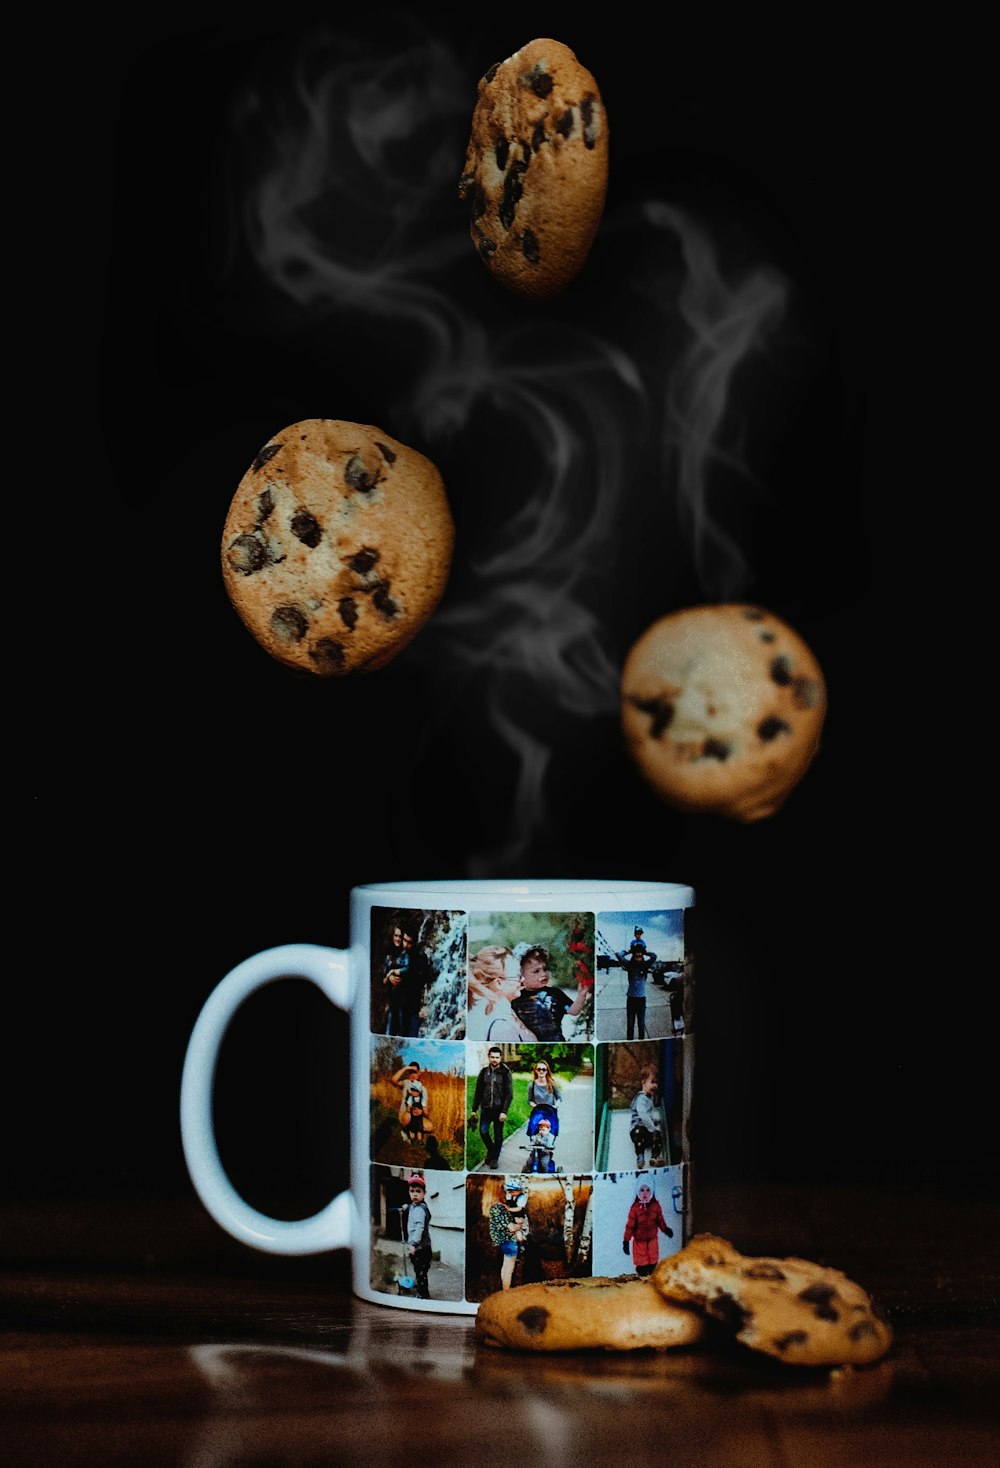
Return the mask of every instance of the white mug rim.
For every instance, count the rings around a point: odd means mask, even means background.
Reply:
[[[476,899],[492,898],[517,904],[546,899],[600,900],[621,907],[639,899],[655,899],[661,904],[674,907],[693,906],[695,890],[688,884],[666,881],[634,879],[556,878],[489,878],[423,879],[359,883],[351,889],[353,897],[374,899],[389,895],[397,900],[410,895],[417,906],[423,898]]]

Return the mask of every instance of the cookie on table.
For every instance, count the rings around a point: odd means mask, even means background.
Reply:
[[[698,1234],[682,1249],[660,1261],[650,1277],[656,1289],[672,1304],[699,1309],[732,1329],[740,1343],[789,1364],[808,1366],[866,1365],[880,1359],[892,1345],[892,1328],[875,1313],[870,1296],[841,1271],[795,1257],[744,1256],[725,1240],[711,1234]]]
[[[566,45],[551,39],[535,39],[487,71],[480,81],[459,193],[469,204],[471,238],[487,268],[500,283],[521,296],[540,299],[552,297],[569,285],[583,268],[603,214],[608,182],[609,130],[603,103],[596,80]]]
[[[653,1287],[649,1278],[626,1275],[618,1277],[602,1276],[519,1285],[489,1295],[479,1306],[474,1327],[477,1340],[486,1345],[538,1352],[589,1350],[617,1351],[679,1347],[697,1342],[705,1331],[704,1322],[695,1311],[671,1304]]]
[[[254,638],[278,663],[325,678],[382,667],[400,652],[430,618],[445,591],[453,553],[454,525],[442,477],[431,461],[375,426],[328,419],[311,419],[289,425],[264,445],[240,481],[225,520],[221,551],[223,578],[232,604]]]
[[[621,682],[622,729],[626,748],[646,781],[664,801],[682,810],[712,813],[746,823],[773,815],[803,777],[818,751],[827,705],[826,680],[815,656],[798,633],[773,613],[745,602],[692,607],[669,614],[653,624],[632,646],[624,663]]]

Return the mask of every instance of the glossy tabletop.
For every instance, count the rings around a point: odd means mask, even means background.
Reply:
[[[795,1370],[743,1351],[526,1356],[477,1346],[469,1317],[430,1317],[352,1299],[344,1254],[286,1260],[252,1253],[221,1234],[194,1201],[23,1203],[4,1212],[0,1311],[0,1461],[7,1464],[183,1465],[187,1468],[392,1462],[439,1467],[518,1460],[548,1465],[600,1464],[744,1465],[748,1468],[896,1468],[905,1464],[994,1466],[1000,1459],[1000,1329],[997,1206],[990,1200],[848,1190],[735,1187],[701,1190],[697,1227],[724,1235],[745,1252],[795,1253],[840,1267],[869,1290],[895,1328],[895,1345],[885,1361],[866,1370]]]

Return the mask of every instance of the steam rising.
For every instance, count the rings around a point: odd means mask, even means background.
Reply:
[[[682,522],[694,552],[701,584],[712,600],[738,599],[745,593],[747,571],[738,542],[708,510],[708,472],[714,459],[741,470],[741,461],[725,449],[722,434],[733,376],[784,314],[787,293],[785,280],[771,267],[756,268],[728,287],[719,272],[711,242],[703,228],[677,208],[652,200],[644,210],[651,225],[674,232],[681,242],[686,271],[676,305],[690,332],[690,340],[666,386],[666,461],[676,460],[675,482]]]
[[[389,58],[343,37],[311,38],[283,88],[241,100],[235,134],[253,158],[240,202],[239,239],[292,320],[298,312],[329,318],[331,354],[357,329],[385,342],[398,368],[400,337],[406,342],[407,381],[380,416],[387,430],[440,456],[475,427],[479,455],[488,460],[493,442],[513,447],[514,466],[486,533],[461,547],[463,564],[435,618],[411,646],[431,675],[445,668],[451,693],[478,699],[488,726],[514,755],[517,773],[506,832],[495,849],[470,854],[469,874],[501,874],[517,867],[547,817],[545,795],[556,724],[617,714],[622,657],[600,610],[610,571],[622,552],[642,444],[663,444],[656,478],[638,491],[671,499],[706,601],[739,597],[750,575],[736,538],[709,509],[708,476],[716,464],[746,471],[727,439],[727,418],[737,374],[785,312],[786,282],[767,266],[724,281],[707,229],[675,205],[651,199],[625,228],[659,233],[670,262],[650,300],[664,331],[681,342],[674,361],[641,362],[622,343],[513,310],[503,323],[479,321],[454,285],[457,271],[484,274],[455,203],[477,81],[445,44],[423,37]],[[453,503],[476,488],[447,481]],[[670,586],[663,586],[664,611],[672,609]]]

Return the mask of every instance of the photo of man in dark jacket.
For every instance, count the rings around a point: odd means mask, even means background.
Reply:
[[[491,1046],[488,1052],[488,1063],[478,1074],[471,1111],[471,1118],[479,1117],[479,1132],[486,1150],[485,1168],[496,1170],[504,1136],[504,1127],[513,1096],[513,1078],[510,1069],[502,1060],[502,1052],[498,1046]]]

